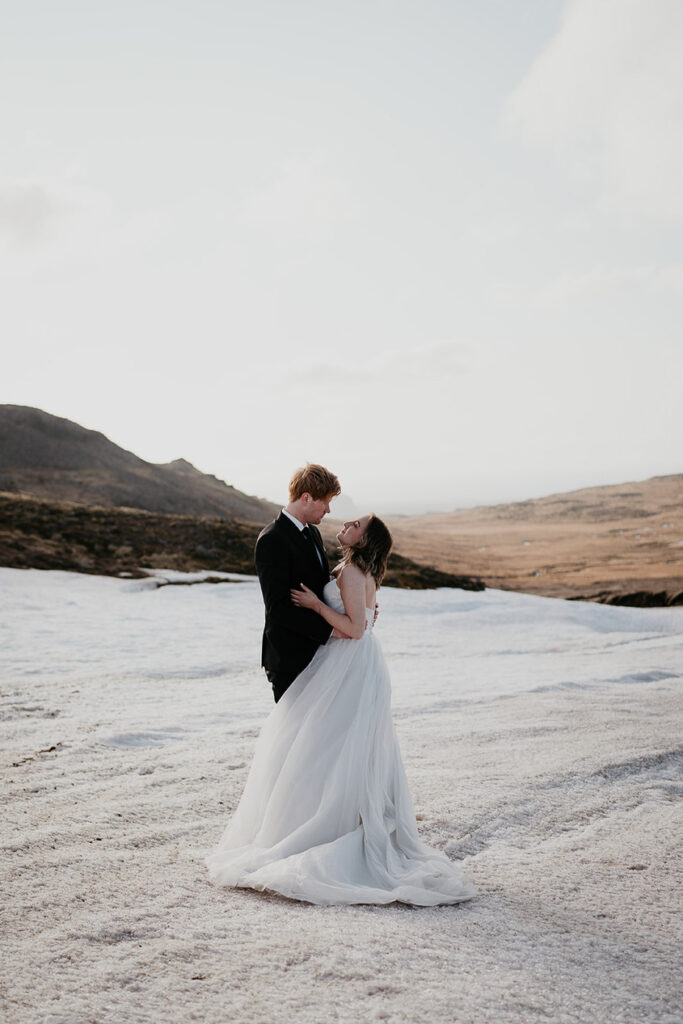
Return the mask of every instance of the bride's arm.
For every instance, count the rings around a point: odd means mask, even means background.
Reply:
[[[365,604],[365,575],[354,565],[350,564],[344,567],[339,578],[340,590],[345,610],[345,614],[336,611],[321,601],[313,591],[301,584],[302,590],[291,590],[293,602],[298,606],[309,608],[315,611],[329,624],[349,637],[357,639],[362,638],[366,627]]]

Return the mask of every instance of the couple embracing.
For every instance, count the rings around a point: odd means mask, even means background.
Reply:
[[[206,859],[211,876],[218,884],[265,890],[318,905],[398,902],[426,906],[461,902],[475,895],[474,887],[455,864],[420,840],[392,717],[389,672],[374,630],[377,590],[381,584],[393,541],[386,525],[372,514],[345,523],[337,537],[343,555],[331,574],[318,527],[340,489],[338,478],[322,466],[309,464],[292,476],[289,503],[258,538],[254,555],[266,609],[262,660],[276,703],[261,731],[243,795],[215,851]]]

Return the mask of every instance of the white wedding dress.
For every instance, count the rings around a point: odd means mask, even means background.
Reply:
[[[368,627],[360,640],[333,639],[319,648],[307,668],[298,676],[272,710],[261,731],[247,782],[238,806],[215,851],[205,859],[212,879],[219,884],[271,891],[314,904],[386,904],[394,901],[423,906],[458,903],[472,898],[477,890],[446,855],[421,842],[391,714],[389,671],[372,627],[373,611],[367,610]],[[336,579],[326,585],[323,598],[333,609],[345,612]]]

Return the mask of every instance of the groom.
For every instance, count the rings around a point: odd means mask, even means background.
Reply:
[[[295,606],[291,600],[290,589],[298,589],[302,582],[321,598],[323,589],[330,578],[329,566],[322,539],[317,527],[330,511],[330,500],[341,493],[338,478],[322,466],[310,463],[294,473],[289,485],[289,503],[274,521],[263,530],[257,539],[254,558],[265,605],[265,623],[262,647],[262,663],[277,702],[296,677],[309,663],[318,647],[332,636],[342,636],[313,611]]]

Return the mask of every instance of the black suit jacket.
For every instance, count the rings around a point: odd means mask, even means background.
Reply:
[[[333,629],[319,614],[309,609],[299,608],[292,603],[290,590],[298,588],[302,582],[321,598],[324,586],[330,579],[329,566],[320,534],[316,527],[309,524],[310,539],[306,539],[294,524],[282,513],[260,533],[256,543],[254,557],[265,606],[265,623],[262,646],[262,664],[268,674],[276,676],[287,685],[308,665],[318,647],[327,641]],[[314,544],[320,552],[322,560],[318,558]]]

